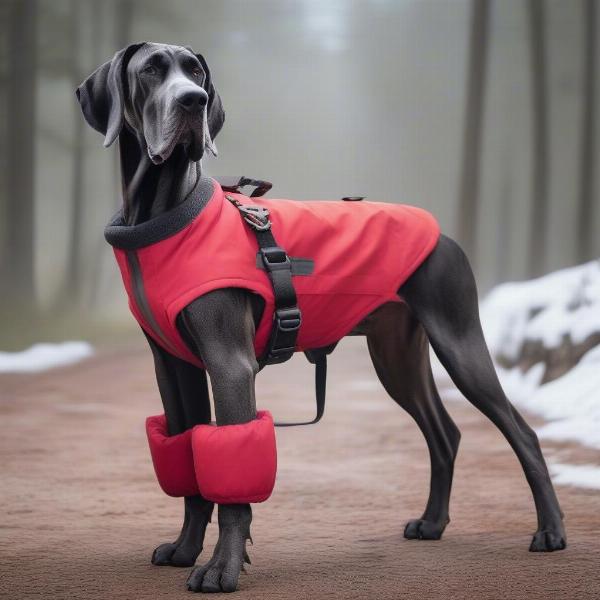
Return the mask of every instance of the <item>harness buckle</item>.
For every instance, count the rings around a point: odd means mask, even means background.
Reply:
[[[274,316],[275,326],[279,331],[290,332],[296,331],[300,328],[302,320],[301,316],[301,312],[298,307],[293,307],[289,308],[282,308],[274,310]]]
[[[296,307],[282,308],[274,310],[272,331],[268,346],[269,350],[266,359],[265,364],[277,364],[287,361],[295,353],[295,343],[298,329],[300,328],[302,320],[300,310]]]
[[[266,271],[272,271],[290,268],[291,270],[291,262],[285,251],[281,248],[277,246],[271,246],[267,247],[262,247],[259,249]]]
[[[269,218],[269,212],[266,208],[259,206],[244,205],[240,204],[237,207],[243,218],[251,227],[257,231],[264,231],[269,230],[271,226],[271,222]]]

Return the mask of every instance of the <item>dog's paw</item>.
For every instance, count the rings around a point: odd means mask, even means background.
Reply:
[[[404,532],[404,537],[408,539],[435,540],[439,540],[441,537],[448,521],[440,523],[421,519],[415,519],[409,521],[406,526]]]
[[[159,566],[188,567],[193,566],[202,549],[201,547],[187,545],[182,543],[178,544],[174,543],[165,543],[157,547],[153,552],[151,560],[152,564]]]
[[[218,592],[234,592],[237,588],[240,573],[243,569],[244,563],[250,563],[245,547],[245,540],[238,535],[231,535],[225,534],[220,537],[212,557],[206,564],[193,569],[186,583],[188,590],[195,592],[213,593]]]
[[[555,529],[542,529],[537,531],[534,535],[530,546],[529,551],[534,552],[552,552],[558,550],[562,550],[566,548],[566,536],[562,527],[559,527]]]
[[[219,564],[211,560],[205,565],[197,567],[192,571],[187,581],[187,589],[194,592],[215,593],[219,593],[223,592],[227,593],[234,592],[237,588],[238,580],[241,569],[231,565],[227,567],[223,564]]]
[[[151,560],[151,563],[157,566],[161,566],[170,565],[170,561],[173,554],[177,548],[177,544],[173,543],[165,543],[158,546],[153,552]]]

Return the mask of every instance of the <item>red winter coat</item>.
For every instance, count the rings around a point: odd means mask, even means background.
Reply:
[[[396,291],[434,249],[439,237],[439,225],[427,211],[411,206],[375,202],[319,201],[300,201],[246,197],[240,194],[230,194],[244,204],[255,204],[269,209],[274,238],[289,256],[314,261],[313,273],[293,276],[302,321],[297,340],[297,350],[323,347],[341,339],[375,308],[389,301],[400,301]],[[262,355],[270,335],[274,301],[272,287],[265,271],[257,267],[258,245],[254,233],[229,201],[217,181],[204,178],[199,183],[191,197],[172,210],[140,225],[126,227],[119,213],[105,229],[105,237],[113,247],[129,299],[130,309],[142,328],[160,345],[173,354],[198,366],[203,364],[187,347],[176,328],[177,316],[186,305],[206,293],[221,288],[240,287],[259,294],[265,300],[265,309],[257,329],[254,344],[257,357]]]

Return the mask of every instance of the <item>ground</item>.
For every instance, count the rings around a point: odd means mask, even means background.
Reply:
[[[442,541],[408,541],[401,536],[406,519],[420,516],[426,501],[429,479],[429,462],[425,442],[411,419],[387,397],[376,381],[362,339],[345,340],[330,360],[328,407],[323,421],[316,426],[278,431],[279,470],[275,492],[268,502],[254,507],[252,565],[242,574],[236,599],[280,598],[475,599],[590,599],[600,597],[600,492],[560,486],[557,491],[567,520],[568,550],[549,554],[527,552],[536,521],[532,499],[516,458],[500,434],[473,407],[457,399],[445,403],[463,434],[457,461],[450,522]],[[161,412],[149,351],[140,340],[116,347],[101,347],[96,356],[77,365],[40,374],[0,376],[1,451],[0,598],[86,599],[191,598],[184,585],[189,570],[150,565],[152,548],[176,537],[181,521],[182,501],[164,496],[155,481],[145,440],[144,417]],[[277,418],[307,417],[313,409],[312,370],[299,356],[289,364],[269,368],[259,376],[259,407],[270,408]],[[586,460],[586,452],[574,446],[544,444],[545,454]],[[216,538],[216,525],[210,525],[201,563],[210,557]]]

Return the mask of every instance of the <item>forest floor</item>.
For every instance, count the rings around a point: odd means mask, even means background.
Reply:
[[[551,554],[528,553],[528,547],[536,522],[532,498],[514,454],[494,426],[463,400],[449,400],[446,405],[462,432],[451,503],[451,523],[441,541],[408,541],[401,535],[406,519],[420,516],[426,501],[429,482],[429,461],[424,440],[411,419],[388,398],[377,382],[362,340],[345,340],[330,361],[328,406],[324,420],[317,426],[278,431],[279,474],[275,491],[269,502],[254,506],[252,565],[241,575],[237,598],[501,599],[596,599],[600,597],[600,491],[563,487],[557,489],[566,518],[569,549]],[[182,516],[182,501],[164,496],[155,481],[145,440],[144,417],[161,412],[150,354],[142,340],[99,349],[95,357],[73,366],[35,375],[0,375],[1,461],[0,598],[89,599],[190,598],[184,584],[190,570],[150,565],[152,548],[176,537]],[[312,370],[297,356],[292,363],[268,369],[258,377],[258,407],[270,408],[277,418],[305,417],[313,410]],[[571,444],[543,444],[546,456],[582,462],[590,461],[589,451]],[[216,538],[216,522],[210,524],[201,563],[210,557]]]

